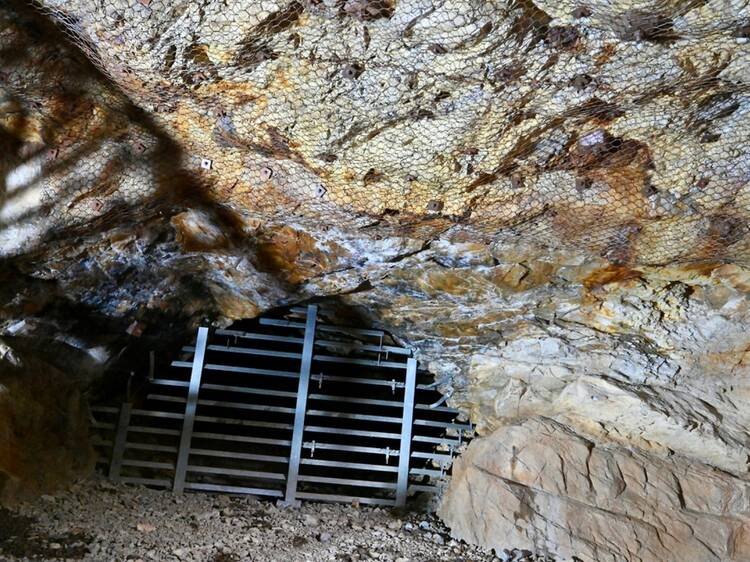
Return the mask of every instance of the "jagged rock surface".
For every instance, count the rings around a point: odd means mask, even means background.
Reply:
[[[661,460],[633,449],[612,444],[597,444],[550,420],[536,418],[517,425],[505,426],[486,438],[475,441],[455,464],[452,486],[443,503],[441,513],[458,538],[500,549],[509,536],[524,548],[539,552],[553,550],[569,559],[621,562],[680,561],[684,562],[741,561],[750,558],[749,483],[702,463],[676,456]]]
[[[106,346],[98,370],[123,348],[207,319],[223,325],[282,304],[328,295],[322,306],[384,326],[411,345],[482,434],[459,466],[441,513],[458,535],[487,546],[534,546],[585,560],[670,561],[745,560],[748,555],[746,492],[750,451],[748,395],[748,204],[748,5],[745,1],[657,2],[448,2],[200,2],[49,0],[38,3],[71,33],[89,59],[16,0],[0,6],[0,256],[0,334],[13,350],[22,338],[67,341],[63,354]],[[35,409],[28,385],[5,383],[15,366],[0,358],[0,399]],[[25,473],[0,462],[0,471],[23,483]],[[98,332],[69,319],[83,310]]]

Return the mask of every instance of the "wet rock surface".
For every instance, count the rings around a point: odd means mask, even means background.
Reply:
[[[231,562],[250,561],[297,562],[321,560],[341,561],[368,560],[410,562],[488,562],[506,560],[537,562],[536,558],[509,551],[499,557],[451,538],[446,528],[435,517],[419,514],[396,513],[383,509],[307,503],[300,508],[278,508],[273,503],[252,498],[189,494],[182,496],[130,486],[118,486],[94,478],[77,484],[69,491],[54,497],[46,496],[35,502],[0,511],[0,557],[7,561],[62,559],[97,561],[112,560]]]

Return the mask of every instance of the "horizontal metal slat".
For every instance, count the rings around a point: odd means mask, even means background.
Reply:
[[[267,350],[234,346],[208,345],[206,350],[230,353],[243,354],[272,357],[294,359],[301,359],[301,353]],[[190,346],[182,347],[183,352],[194,352],[195,348]]]
[[[257,444],[275,445],[280,446],[288,446],[292,443],[288,440],[243,436],[232,435],[204,432],[193,432],[193,439],[208,439]]]
[[[338,461],[333,461],[317,459],[308,459],[301,459],[301,464],[306,465],[323,466],[341,468],[346,468],[365,471],[372,470],[383,472],[397,472],[399,468],[395,466],[379,465],[364,463],[353,463]]]
[[[288,457],[275,456],[271,455],[263,455],[229,451],[222,451],[211,449],[191,448],[190,453],[191,455],[238,459],[270,462],[279,463],[288,463]]]
[[[398,355],[411,356],[412,352],[409,349],[385,345],[367,344],[359,342],[344,342],[332,340],[328,340],[316,339],[315,345],[318,346],[335,349],[358,350],[380,353],[393,354]]]
[[[129,442],[125,442],[125,449],[140,450],[158,452],[162,452],[177,453],[178,449],[176,446],[161,445],[153,444],[145,444]]]
[[[438,490],[438,486],[420,485],[409,485],[408,488],[409,493],[418,492],[423,492],[434,493]]]
[[[147,478],[137,477],[121,476],[120,479],[121,482],[127,484],[134,484],[150,486],[155,486],[167,488],[171,487],[172,483],[170,480],[165,479],[161,479]]]
[[[298,491],[295,496],[300,499],[305,499],[323,501],[350,503],[356,502],[365,505],[376,505],[391,506],[395,505],[395,500],[391,500],[378,498],[371,498],[339,495],[318,493],[300,492]]]
[[[388,482],[340,478],[309,475],[298,475],[298,481],[303,482],[326,484],[333,484],[356,487],[369,487],[385,489],[396,489],[396,483]]]
[[[121,462],[123,466],[127,466],[143,468],[147,468],[167,470],[174,470],[175,468],[174,463],[170,463],[150,461],[131,459],[125,459]]]
[[[287,343],[302,344],[304,343],[304,338],[300,337],[284,336],[257,333],[223,329],[215,330],[215,335],[255,340]]]
[[[299,378],[299,372],[268,369],[241,367],[217,364],[209,363],[205,363],[203,370],[208,371],[230,372],[246,374],[253,374],[277,377],[286,378]],[[175,361],[170,364],[174,367],[192,369],[192,362],[182,361]]]
[[[118,414],[121,409],[117,407],[105,406],[91,406],[90,409],[92,412],[105,413],[114,414]]]
[[[332,355],[315,354],[313,357],[313,361],[337,363],[342,364],[351,364],[393,369],[406,370],[407,363],[401,363],[389,361],[379,361],[367,359],[331,356]]]
[[[435,470],[414,468],[409,471],[410,476],[413,475],[428,476],[436,478],[442,478],[446,473]]]
[[[180,436],[181,432],[176,429],[172,429],[158,428],[143,426],[135,426],[131,425],[128,429],[128,433],[144,433],[161,435],[174,436]]]
[[[235,402],[199,399],[198,406],[219,407],[246,410],[293,414],[295,412],[294,408],[290,408],[275,406],[251,404]],[[187,398],[155,394],[148,394],[147,397],[150,400],[175,403],[185,403]]]
[[[228,476],[233,476],[264,479],[275,480],[285,480],[285,475],[276,473],[257,471],[250,471],[246,470],[204,466],[188,465],[187,470],[190,473],[213,474]]]
[[[317,374],[315,375],[311,375],[311,380],[319,383],[319,385],[328,382],[343,382],[351,384],[366,384],[370,385],[391,387],[399,389],[403,389],[405,385],[405,382],[394,381],[390,381],[382,379],[377,379],[362,377],[350,377],[334,375]],[[322,383],[320,382],[322,377]]]
[[[345,428],[337,428],[318,426],[309,426],[305,425],[305,432],[340,434],[354,436],[379,438],[386,439],[400,440],[400,434],[395,433],[379,432],[365,430],[361,430]]]
[[[339,412],[323,410],[308,410],[306,414],[310,416],[326,417],[340,419],[349,419],[367,421],[375,421],[387,423],[393,423],[402,424],[402,418],[401,418],[364,414],[360,414],[345,412]]]
[[[348,452],[357,452],[373,454],[386,455],[393,457],[399,457],[399,450],[388,450],[384,448],[346,445],[326,443],[320,443],[316,441],[313,445],[312,441],[303,443],[303,448],[313,450],[332,450]]]
[[[244,387],[232,385],[222,385],[210,383],[206,383],[201,386],[201,390],[211,390],[233,392],[241,394],[247,394],[264,395],[288,398],[296,398],[297,392],[271,390],[273,389],[262,389],[250,387]],[[188,387],[190,382],[184,381],[176,381],[168,379],[153,379],[152,384],[164,386]]]
[[[263,428],[287,430],[292,428],[291,424],[272,422],[265,422],[250,420],[246,420],[200,415],[195,417],[196,422],[215,423],[236,426],[263,427]],[[184,414],[180,413],[165,412],[142,410],[132,410],[132,416],[138,415],[162,418],[176,419],[178,420],[183,419]],[[133,432],[133,426],[128,430]]]
[[[196,483],[186,482],[184,488],[199,491],[218,492],[238,494],[246,494],[260,496],[283,497],[283,493],[277,490],[258,488],[236,486],[222,485],[203,483]]]
[[[411,458],[417,458],[428,459],[441,460],[452,461],[454,457],[450,454],[428,453],[412,451],[410,457]]]

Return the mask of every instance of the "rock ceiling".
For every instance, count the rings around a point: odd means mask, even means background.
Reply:
[[[444,0],[266,0],[255,2],[208,0],[42,0],[33,4],[14,0],[0,7],[0,335],[9,343],[0,352],[0,375],[17,381],[0,393],[0,416],[19,416],[23,402],[2,397],[23,389],[7,357],[24,358],[29,337],[84,351],[86,370],[110,366],[130,325],[151,342],[179,324],[208,319],[224,324],[285,303],[325,296],[337,315],[353,314],[395,331],[443,381],[442,390],[476,422],[483,436],[468,451],[444,503],[443,516],[459,535],[488,546],[540,547],[585,560],[746,560],[750,553],[748,368],[750,164],[750,8],[746,0]],[[25,461],[0,465],[13,481],[23,482],[42,461],[0,434],[0,450]],[[33,360],[22,375],[32,380],[41,370]],[[46,357],[62,373],[71,367]]]

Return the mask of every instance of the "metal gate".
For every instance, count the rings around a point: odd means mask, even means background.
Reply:
[[[271,496],[292,504],[300,499],[404,506],[409,495],[430,491],[450,467],[454,454],[473,433],[471,425],[454,421],[459,412],[443,405],[428,376],[420,373],[409,349],[385,343],[386,334],[378,330],[347,328],[320,323],[315,304],[302,309],[294,308],[286,318],[258,318],[251,331],[198,329],[195,345],[182,348],[183,357],[173,362],[167,373],[151,377],[142,402],[93,408],[102,462],[113,480],[173,489]]]

